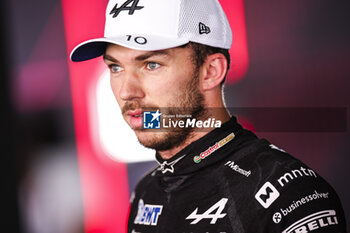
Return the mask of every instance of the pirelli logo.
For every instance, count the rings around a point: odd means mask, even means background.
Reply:
[[[325,210],[307,216],[301,219],[290,226],[281,233],[306,233],[311,232],[315,230],[321,230],[320,228],[328,227],[329,226],[338,224],[336,213],[334,210]]]

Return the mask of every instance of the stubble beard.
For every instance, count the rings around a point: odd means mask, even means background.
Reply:
[[[171,115],[191,115],[191,119],[203,119],[206,115],[206,111],[204,105],[204,98],[203,94],[199,91],[199,74],[196,70],[193,76],[188,82],[182,92],[177,95],[177,96],[170,105],[166,114]],[[147,136],[141,137],[137,135],[139,134],[135,131],[139,142],[144,146],[159,151],[163,151],[172,149],[182,145],[191,135],[195,129],[190,127],[180,128],[174,128],[172,127],[168,129],[156,132],[146,132]],[[180,120],[179,118],[175,118],[176,120]],[[140,130],[144,132],[146,130]]]

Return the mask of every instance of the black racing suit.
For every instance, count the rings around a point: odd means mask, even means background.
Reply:
[[[259,139],[251,132],[242,128],[233,116],[230,121],[223,124],[221,128],[216,129],[191,144],[167,161],[163,160],[156,154],[159,165],[139,182],[131,198],[132,203],[128,223],[128,233],[239,233],[280,232],[287,233],[324,232],[335,233],[346,232],[346,224],[343,210],[339,199],[336,193],[328,183],[314,171],[304,164],[270,143],[264,139]]]

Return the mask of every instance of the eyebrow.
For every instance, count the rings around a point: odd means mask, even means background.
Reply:
[[[103,57],[104,60],[108,60],[115,63],[118,63],[118,60],[107,54],[104,54]]]
[[[157,51],[151,51],[144,54],[140,55],[135,58],[135,60],[140,61],[142,61],[154,56],[169,56],[169,52],[165,50],[161,50]]]
[[[143,61],[151,57],[156,56],[169,56],[169,52],[165,50],[161,50],[157,51],[151,51],[144,54],[142,54],[134,58],[137,61]],[[112,62],[118,63],[118,60],[115,58],[107,54],[104,54],[103,57],[104,60],[108,60]]]

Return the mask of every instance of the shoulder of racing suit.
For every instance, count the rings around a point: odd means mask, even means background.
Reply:
[[[242,224],[247,232],[278,232],[289,233],[320,232],[346,232],[346,224],[343,210],[339,198],[334,190],[319,174],[297,159],[263,139],[257,139],[255,142],[228,156],[221,163],[222,176],[226,181],[231,198],[235,203],[236,212],[239,213]]]

